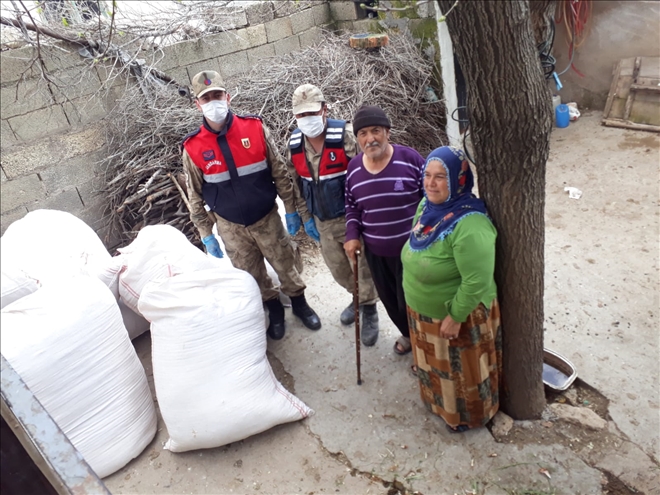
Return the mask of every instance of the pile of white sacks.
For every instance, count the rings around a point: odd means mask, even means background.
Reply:
[[[265,318],[258,285],[248,273],[233,268],[229,260],[210,257],[192,245],[180,231],[168,226],[146,226],[132,243],[112,258],[92,229],[71,214],[52,210],[36,210],[10,226],[0,240],[2,276],[0,346],[2,353],[81,454],[100,477],[105,477],[123,467],[150,444],[156,434],[157,416],[146,376],[130,340],[151,328],[153,371],[158,405],[169,434],[165,448],[175,452],[215,447],[234,442],[278,425],[307,417],[314,412],[284,388],[275,377],[266,357]]]

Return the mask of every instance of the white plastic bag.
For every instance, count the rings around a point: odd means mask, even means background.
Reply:
[[[569,118],[570,122],[577,121],[581,114],[580,113],[576,102],[571,102],[567,104],[569,112]]]
[[[569,198],[574,199],[580,199],[582,195],[582,191],[580,189],[573,187],[568,186],[564,188],[564,191],[569,193]]]
[[[2,265],[0,288],[1,286],[0,309],[15,301],[36,291],[39,287],[37,281],[31,278],[21,270],[11,267],[7,267]]]
[[[98,280],[88,276],[78,276],[51,283],[2,309],[0,341],[2,353],[40,402],[98,475],[104,477],[118,470],[142,452],[155,436],[157,420],[155,409],[144,370],[124,328],[117,303],[110,291]]]
[[[266,356],[266,338],[263,307],[258,286],[250,275],[229,265],[177,275],[162,281],[152,283],[143,288],[139,304],[140,312],[151,321],[153,371],[159,406],[170,437],[164,448],[177,452],[221,446],[266,430],[276,425],[305,418],[314,412],[283,387],[275,377]]]

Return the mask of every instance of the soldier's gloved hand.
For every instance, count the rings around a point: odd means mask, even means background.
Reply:
[[[223,258],[223,253],[217,240],[214,235],[210,235],[202,239],[202,241],[208,253],[215,257],[219,258]]]
[[[308,221],[304,223],[304,229],[308,236],[317,242],[320,242],[320,236],[315,224],[314,218],[313,217],[308,220]]]
[[[289,235],[294,236],[299,230],[301,226],[301,220],[299,214],[296,212],[292,213],[286,213],[285,216],[287,228]]]

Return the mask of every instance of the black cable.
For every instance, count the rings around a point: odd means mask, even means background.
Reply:
[[[464,119],[456,118],[454,115],[455,113],[461,109],[466,109],[467,111],[467,107],[465,106],[459,106],[452,112],[451,116],[452,120],[453,120],[460,123],[465,123],[469,124],[469,119]]]
[[[476,167],[477,165],[476,161],[472,158],[467,147],[466,142],[467,137],[469,133],[469,125],[463,135],[463,149],[469,161],[473,163]]]
[[[556,64],[556,59],[551,55],[554,44],[555,36],[555,26],[553,20],[550,23],[550,39],[540,43],[537,47],[544,75],[546,79],[552,79]]]
[[[453,110],[450,116],[453,120],[460,123],[467,124],[467,126],[463,134],[463,149],[469,161],[473,163],[476,167],[477,164],[470,154],[466,145],[466,138],[470,132],[469,115],[469,111],[467,106],[460,106]],[[456,118],[455,113],[461,109],[465,109],[468,114],[468,118],[464,119]]]

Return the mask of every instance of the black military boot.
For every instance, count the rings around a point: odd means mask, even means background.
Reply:
[[[379,321],[376,304],[369,305],[365,305],[361,306],[362,313],[361,328],[361,341],[366,346],[373,346],[377,342],[379,334]]]
[[[265,301],[265,304],[269,312],[269,323],[267,331],[267,335],[274,340],[281,340],[285,334],[285,315],[284,308],[278,297]]]
[[[304,326],[311,330],[317,330],[321,328],[321,322],[318,316],[312,308],[308,304],[303,293],[303,295],[291,297],[291,305],[293,314],[299,318],[300,318]]]
[[[355,312],[353,303],[352,303],[341,312],[340,319],[341,324],[346,326],[351,325],[355,322]]]

